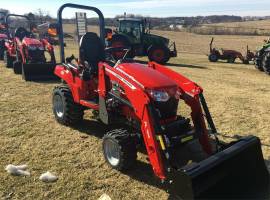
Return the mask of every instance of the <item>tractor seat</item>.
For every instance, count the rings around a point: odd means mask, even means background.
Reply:
[[[87,62],[91,69],[91,73],[97,73],[98,69],[98,63],[105,60],[105,54],[104,47],[101,41],[101,40],[97,34],[92,32],[88,32],[84,35],[83,35],[80,41],[80,51],[79,49],[80,55],[80,59],[82,63]]]
[[[25,38],[23,37],[29,37],[30,35],[30,34],[25,28],[21,27],[17,28],[15,31],[15,35],[13,36],[18,37],[21,41]]]

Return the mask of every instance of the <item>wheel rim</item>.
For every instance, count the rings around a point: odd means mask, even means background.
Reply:
[[[60,95],[55,95],[54,98],[54,109],[57,116],[57,117],[62,118],[64,114],[64,105],[62,99]]]
[[[214,61],[217,60],[217,56],[215,54],[211,54],[210,56],[210,60]]]
[[[119,164],[120,160],[120,158],[119,147],[117,143],[109,139],[108,139],[104,141],[104,149],[106,158],[111,165],[113,166],[117,166]]]
[[[153,51],[152,58],[153,60],[158,62],[162,62],[162,61],[164,58],[165,54],[163,50],[161,49],[157,49]]]

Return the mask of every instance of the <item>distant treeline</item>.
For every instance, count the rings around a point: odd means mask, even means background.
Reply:
[[[220,23],[225,22],[239,22],[243,21],[242,17],[238,16],[233,16],[223,15],[219,16],[215,15],[211,16],[207,16],[187,17],[168,17],[164,18],[152,17],[146,17],[139,15],[134,15],[130,14],[132,15],[127,15],[127,17],[132,17],[148,19],[146,20],[150,23],[153,28],[165,27],[169,27],[172,25],[183,25],[184,27],[195,26],[202,24]],[[117,26],[117,19],[121,17],[123,17],[123,15],[119,15],[114,18],[107,18],[106,17],[105,22],[107,26]],[[98,18],[88,18],[88,24],[91,25],[97,25],[98,23]],[[67,23],[74,23],[76,19],[65,19],[64,22]]]
[[[213,25],[213,26],[202,25],[200,26],[184,28],[176,30],[175,31],[189,32],[197,34],[206,35],[243,35],[262,36],[270,36],[270,29],[251,28],[247,27],[231,27],[217,26]]]
[[[270,16],[262,17],[254,17],[250,16],[246,17],[225,15],[200,16],[192,17],[167,17],[163,18],[143,16],[141,15],[127,14],[126,17],[133,17],[146,19],[149,22],[151,29],[161,30],[180,31],[193,32],[191,33],[210,35],[208,34],[215,35],[270,35],[270,30],[264,29],[251,28],[237,27],[229,27],[212,25],[210,24],[218,23],[239,22],[257,20],[270,19]],[[26,14],[37,23],[52,22],[57,22],[56,18],[51,17],[49,14],[41,9],[39,9],[35,12]],[[111,27],[117,27],[118,23],[117,19],[122,17],[125,15],[119,15],[113,18],[105,18],[105,22],[106,26]],[[98,18],[88,18],[87,21],[88,25],[98,25],[99,21]],[[75,24],[75,17],[70,19],[63,19],[63,23],[68,24]],[[10,11],[0,8],[0,11],[4,11],[8,14]],[[1,22],[1,15],[0,20]]]

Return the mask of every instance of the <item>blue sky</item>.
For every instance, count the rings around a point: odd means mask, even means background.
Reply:
[[[120,0],[116,1],[102,0],[73,0],[71,1],[63,0],[1,0],[0,7],[8,9],[13,13],[22,14],[32,11],[33,12],[40,8],[49,12],[51,16],[56,16],[57,10],[62,4],[70,2],[97,7],[103,12],[105,17],[113,17],[118,14],[123,14],[124,12],[158,17],[173,16],[188,16],[225,14],[230,15],[238,15],[245,16],[250,15],[255,16],[261,16],[270,15],[270,0]],[[67,17],[73,17],[73,12],[70,10],[63,13]]]

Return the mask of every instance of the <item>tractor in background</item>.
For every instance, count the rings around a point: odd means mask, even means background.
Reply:
[[[126,17],[118,19],[119,24],[118,28],[114,31],[115,33],[108,39],[108,47],[129,47],[132,49],[129,53],[129,57],[142,56],[148,56],[150,61],[154,61],[161,64],[167,63],[171,57],[177,57],[177,52],[175,42],[170,42],[170,40],[164,37],[156,35],[150,33],[150,24],[147,29],[147,23],[145,19],[131,18]]]
[[[22,74],[23,79],[27,81],[54,80],[58,78],[53,74],[56,63],[53,46],[45,39],[37,39],[35,35],[36,25],[32,23],[29,17],[22,15],[10,14],[6,16],[6,23],[11,36],[10,35],[9,41],[4,44],[6,48],[4,54],[4,59],[7,67],[13,67],[14,73],[17,74]],[[24,27],[20,26],[20,22],[12,31],[10,25],[11,22],[10,17],[14,17],[26,19],[28,27]],[[45,54],[46,52],[50,55],[50,59],[48,62]]]
[[[266,40],[264,40],[263,46],[258,49],[255,56],[255,68],[261,71],[263,71],[267,74],[270,75],[270,38]]]
[[[39,37],[42,39],[46,39],[50,44],[55,46],[59,45],[58,36],[58,27],[57,23],[51,23],[47,22],[42,24],[41,24],[37,26],[38,34],[39,32]]]
[[[84,111],[88,109],[93,112],[93,117],[111,129],[104,135],[102,143],[103,154],[106,162],[114,169],[121,171],[126,171],[136,167],[137,152],[141,150],[147,154],[154,173],[166,190],[172,193],[176,193],[183,199],[201,198],[206,199],[236,199],[240,196],[244,199],[253,198],[248,194],[252,190],[267,187],[269,182],[269,173],[264,162],[259,138],[252,136],[244,137],[236,141],[225,143],[220,141],[203,93],[203,89],[191,80],[163,65],[153,62],[143,65],[128,57],[129,47],[111,47],[105,48],[105,37],[104,16],[98,8],[74,4],[63,4],[58,11],[59,36],[61,64],[56,65],[55,74],[62,79],[62,84],[54,88],[52,94],[52,105],[55,118],[60,124],[70,126],[79,127],[84,115]],[[73,8],[94,11],[99,17],[99,36],[93,32],[87,32],[81,39],[78,59],[74,55],[65,57],[62,13],[67,8]],[[187,118],[182,116],[178,111],[178,105],[185,104],[191,108],[191,116]],[[120,54],[116,52],[122,52],[123,57],[117,58]]]
[[[210,53],[208,56],[209,61],[212,62],[216,62],[219,60],[225,60],[229,63],[235,63],[236,58],[241,60],[243,64],[249,64],[249,62],[254,60],[255,56],[255,54],[249,50],[248,45],[247,48],[246,54],[244,57],[241,52],[234,50],[226,50],[222,49],[220,50],[217,48],[213,48],[213,44],[214,38],[212,38],[209,47],[210,45]]]

